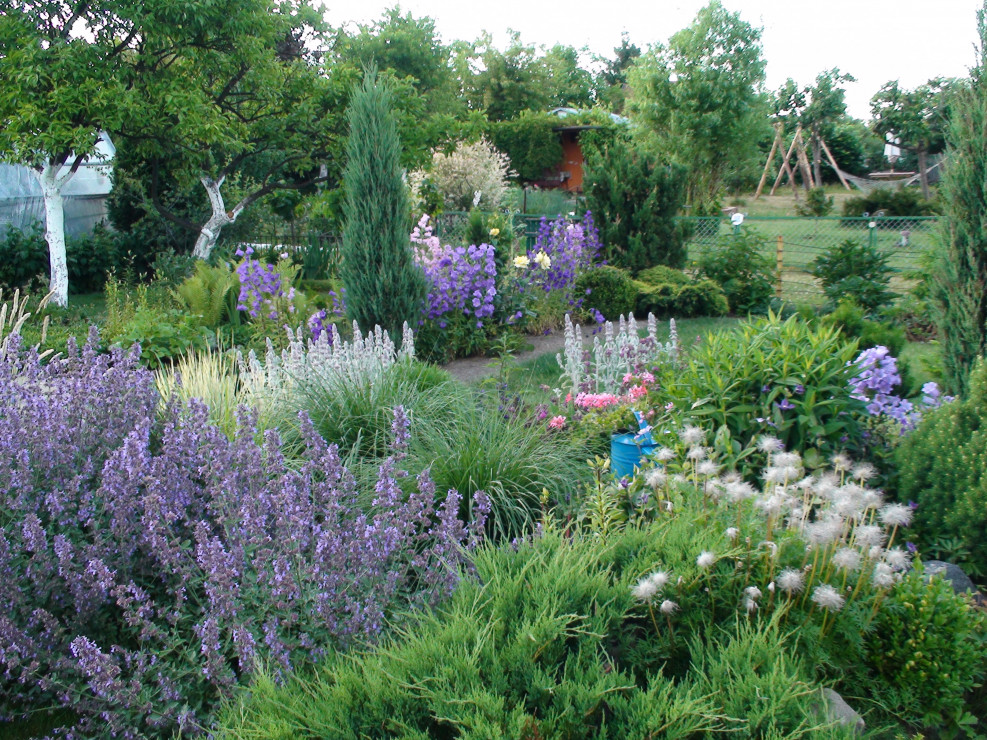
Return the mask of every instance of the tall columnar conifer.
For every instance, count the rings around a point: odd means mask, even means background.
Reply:
[[[973,70],[969,87],[956,92],[947,134],[947,157],[940,187],[944,214],[943,247],[939,256],[932,291],[943,348],[944,380],[948,391],[965,393],[971,367],[977,356],[983,354],[987,345],[987,209],[987,1],[977,15],[980,42],[978,67]]]
[[[348,309],[351,316],[361,327],[368,330],[379,324],[394,337],[398,336],[405,320],[413,326],[421,310],[426,290],[424,273],[415,263],[409,236],[409,203],[400,165],[401,148],[393,112],[393,98],[389,89],[378,82],[375,69],[366,71],[362,85],[354,92],[348,113],[350,130],[344,179],[346,195],[344,207],[345,223],[342,246],[341,279],[346,289]]]

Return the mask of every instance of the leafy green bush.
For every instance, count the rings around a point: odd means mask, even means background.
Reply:
[[[962,598],[956,596],[950,583],[936,576],[927,582],[920,571],[908,574],[889,594],[875,620],[874,628],[865,636],[866,663],[871,673],[868,683],[876,686],[881,702],[909,724],[937,729],[941,733],[954,732],[961,727],[973,725],[977,719],[969,713],[971,692],[983,676],[987,662],[987,619]],[[936,689],[929,691],[933,681]]]
[[[958,540],[962,549],[968,553],[968,559],[960,564],[981,582],[987,577],[987,501],[987,363],[979,359],[970,375],[968,397],[954,401],[926,415],[918,427],[906,437],[895,453],[900,475],[898,493],[900,500],[917,502],[916,527],[923,552],[938,556],[942,537]]]
[[[821,281],[823,290],[831,305],[835,305],[845,297],[850,297],[870,314],[882,307],[893,302],[895,295],[889,288],[890,279],[894,270],[889,263],[889,255],[871,246],[848,238],[834,247],[830,248],[811,263],[810,273]]]
[[[766,310],[773,295],[773,267],[769,259],[762,254],[766,241],[762,235],[752,229],[745,229],[739,233],[721,236],[712,247],[705,249],[697,262],[697,276],[711,279],[722,287],[732,311],[742,315]]]
[[[102,226],[97,226],[92,234],[66,239],[66,255],[70,289],[72,293],[88,293],[100,291],[110,271],[121,271],[127,267],[125,257],[120,250],[117,236]],[[50,270],[47,245],[39,225],[23,231],[10,226],[0,238],[0,289],[11,292],[14,288],[46,289]]]
[[[848,381],[854,369],[848,365],[857,355],[856,341],[846,341],[834,327],[813,327],[795,315],[784,322],[771,313],[767,318],[745,321],[736,330],[709,334],[690,354],[685,368],[665,371],[659,380],[665,394],[678,410],[725,438],[735,451],[748,447],[761,433],[779,437],[786,449],[802,451],[810,467],[817,467],[837,451],[853,447],[859,439],[864,411],[863,403],[850,397]]]
[[[637,288],[637,315],[652,313],[659,318],[689,318],[699,316],[722,316],[729,312],[729,304],[721,287],[712,280],[702,279],[682,284],[649,284],[638,281],[634,283]]]
[[[616,320],[619,316],[633,314],[637,299],[637,290],[629,275],[623,270],[610,266],[601,266],[581,274],[576,280],[574,293],[578,296],[586,295],[582,306],[585,311],[596,309],[607,319]]]
[[[895,189],[887,188],[877,188],[866,194],[846,200],[843,205],[843,215],[849,217],[875,216],[880,211],[886,217],[931,216],[938,213],[939,209],[936,203],[922,198],[919,190],[906,188]]]

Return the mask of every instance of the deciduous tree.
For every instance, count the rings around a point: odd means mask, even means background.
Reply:
[[[714,205],[727,178],[756,167],[759,157],[757,142],[769,131],[767,101],[763,90],[765,63],[761,46],[761,31],[725,9],[718,0],[713,0],[699,12],[693,24],[672,36],[667,47],[655,46],[633,66],[629,75],[631,95],[628,106],[632,116],[649,131],[659,154],[667,161],[680,163],[690,168],[687,190],[688,201],[697,212]]]

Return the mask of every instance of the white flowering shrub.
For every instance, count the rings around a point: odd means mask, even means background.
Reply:
[[[662,343],[658,337],[658,322],[651,313],[647,318],[647,335],[641,338],[637,323],[633,316],[620,316],[616,329],[613,322],[607,321],[602,328],[602,337],[598,334],[594,335],[592,349],[585,348],[582,327],[574,324],[567,313],[564,328],[565,343],[563,352],[557,355],[557,361],[562,371],[564,390],[574,396],[579,393],[604,394],[617,394],[621,392],[625,376],[654,371],[656,367],[674,363],[680,354],[674,318],[669,323],[669,341]]]
[[[431,167],[427,172],[417,171],[408,178],[415,197],[420,197],[423,182],[426,178],[441,196],[447,209],[464,211],[474,207],[488,212],[498,208],[508,188],[508,178],[512,175],[509,158],[484,139],[472,143],[460,142],[452,152],[447,154],[440,151],[433,152]]]

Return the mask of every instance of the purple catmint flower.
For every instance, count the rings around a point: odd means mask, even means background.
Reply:
[[[399,464],[407,444],[407,418],[402,408],[395,411],[393,455],[380,466],[374,504],[369,509],[355,477],[346,468],[336,447],[321,440],[307,416],[298,418],[299,441],[292,460],[285,460],[277,433],[257,431],[257,414],[245,408],[233,439],[208,423],[208,410],[200,402],[174,403],[160,413],[153,375],[138,364],[138,353],[97,354],[98,335],[82,348],[71,345],[65,356],[45,364],[15,341],[0,364],[0,500],[4,501],[5,526],[0,536],[0,660],[11,688],[22,684],[35,700],[68,707],[80,718],[80,726],[123,736],[204,732],[220,699],[259,665],[289,666],[353,641],[372,640],[394,611],[437,600],[455,584],[465,555],[479,539],[490,504],[478,492],[470,508],[451,495],[439,512],[431,479],[419,475],[418,486],[406,485]],[[472,508],[472,523],[461,517]]]

